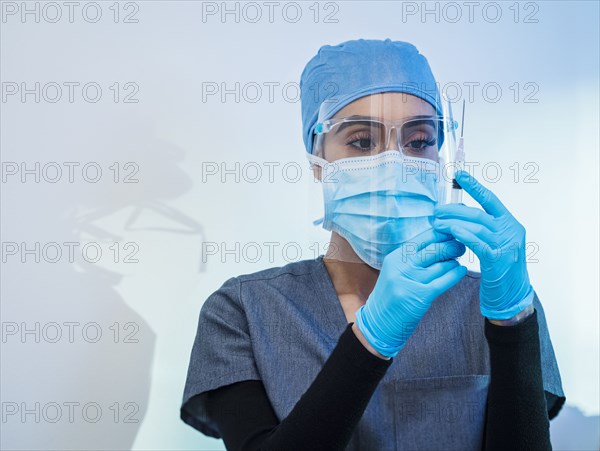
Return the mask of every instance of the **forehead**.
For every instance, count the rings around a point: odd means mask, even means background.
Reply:
[[[409,116],[424,115],[435,115],[435,109],[431,104],[420,98],[410,94],[394,92],[387,92],[385,93],[379,93],[362,97],[350,103],[344,107],[333,116],[335,118],[356,115],[377,117],[392,120],[401,119]]]

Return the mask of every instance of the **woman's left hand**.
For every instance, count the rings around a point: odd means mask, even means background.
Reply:
[[[480,310],[483,316],[496,320],[504,320],[512,318],[533,303],[533,292],[527,272],[525,250],[526,246],[525,229],[512,215],[496,196],[465,171],[457,171],[456,180],[465,191],[482,206],[484,210],[459,204],[438,205],[435,209],[433,226],[436,230],[450,234],[471,249],[480,261],[481,276],[480,295]]]

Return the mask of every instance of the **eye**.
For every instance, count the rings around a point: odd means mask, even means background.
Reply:
[[[420,134],[409,138],[409,139],[404,145],[403,143],[403,148],[415,152],[423,152],[429,150],[429,148],[435,145],[437,141],[435,137],[422,133]]]
[[[377,143],[370,133],[365,131],[361,131],[353,134],[346,140],[346,145],[351,145],[354,149],[362,151],[370,151],[377,147]]]

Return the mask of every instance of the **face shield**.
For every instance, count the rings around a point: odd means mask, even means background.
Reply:
[[[353,159],[365,157],[372,158],[385,152],[397,152],[397,156],[408,166],[420,165],[438,173],[438,202],[442,204],[450,202],[455,166],[457,143],[456,131],[459,124],[453,117],[452,103],[442,95],[441,99],[443,115],[437,115],[433,106],[418,98],[404,93],[388,93],[388,95],[377,94],[360,98],[333,114],[337,106],[336,99],[328,99],[321,104],[313,138],[313,154],[308,156],[312,163],[324,167],[329,163],[339,162],[343,164],[348,158]]]
[[[320,166],[324,200],[324,218],[314,223],[322,223],[325,230],[335,231],[348,242],[362,261],[377,269],[381,268],[385,256],[432,226],[433,211],[436,205],[448,201],[446,191],[451,185],[452,178],[445,177],[444,168],[455,151],[457,122],[453,118],[450,102],[444,101],[443,115],[437,115],[433,106],[417,97],[398,93],[391,95],[373,95],[360,98],[338,111],[334,100],[328,100],[321,105],[313,142],[314,154],[307,154],[312,164]]]
[[[464,141],[463,137],[464,123],[465,103],[463,99],[462,114],[459,122],[454,119],[452,110],[457,106],[445,98],[442,98],[442,105],[445,117],[449,119],[447,124],[447,128],[444,134],[444,142],[439,151],[439,158],[441,178],[440,183],[444,184],[443,193],[439,201],[440,204],[457,203],[462,202],[462,189],[455,180],[455,174],[458,170],[463,169],[465,159],[464,150]],[[460,125],[460,138],[457,134]]]

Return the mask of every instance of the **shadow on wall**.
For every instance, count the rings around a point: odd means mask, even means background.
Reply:
[[[119,185],[104,179],[95,184],[58,184],[30,183],[6,184],[3,188],[3,240],[19,243],[26,242],[31,249],[35,244],[77,242],[74,262],[64,255],[58,262],[47,262],[43,257],[39,263],[30,255],[23,264],[20,254],[9,259],[2,269],[2,321],[13,333],[7,335],[2,345],[2,400],[9,413],[3,421],[2,449],[121,450],[131,449],[147,410],[152,379],[151,374],[157,336],[141,312],[134,311],[129,304],[115,289],[124,275],[81,259],[81,246],[91,241],[98,243],[104,252],[121,239],[118,230],[106,230],[94,223],[125,208],[132,211],[122,230],[149,230],[191,234],[189,245],[200,248],[203,227],[192,219],[167,205],[168,201],[180,196],[191,188],[192,182],[178,166],[184,155],[183,151],[155,138],[147,126],[119,133],[105,134],[107,142],[93,143],[74,149],[88,154],[75,159],[65,154],[64,161],[96,161],[104,168],[115,162],[139,161],[139,184]],[[152,228],[135,228],[135,219],[146,207],[160,213],[170,222],[182,226],[176,229]],[[29,155],[20,158],[28,158],[49,161],[41,156]],[[145,254],[152,254],[152,249],[144,249]]]
[[[572,406],[564,405],[557,417],[550,422],[550,427],[552,446],[555,451],[571,450],[576,451],[585,451],[589,450],[596,451],[600,450],[600,416],[584,416],[580,410]]]

